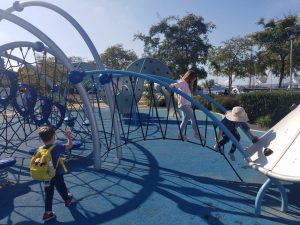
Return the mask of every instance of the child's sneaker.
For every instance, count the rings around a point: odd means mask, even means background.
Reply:
[[[71,193],[68,193],[68,196],[66,200],[65,201],[65,206],[68,207],[70,206],[72,202],[73,196]]]
[[[230,153],[230,151],[228,154],[231,160],[234,161],[235,161],[235,157],[234,153]]]
[[[217,151],[219,151],[220,148],[219,148],[218,144],[215,144],[214,146],[214,150]]]
[[[214,146],[215,151],[220,152],[222,154],[224,154],[224,148],[222,147],[217,144],[215,145]]]
[[[45,212],[43,216],[43,220],[46,222],[52,220],[53,220],[57,217],[56,216],[54,212]]]

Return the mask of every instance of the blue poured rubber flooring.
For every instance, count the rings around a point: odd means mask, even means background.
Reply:
[[[192,225],[213,224],[236,225],[263,225],[300,224],[300,184],[285,183],[289,200],[289,211],[284,213],[280,211],[280,199],[279,192],[274,188],[269,189],[262,203],[262,214],[259,218],[254,216],[254,203],[257,192],[266,179],[264,175],[246,166],[240,153],[236,152],[236,160],[232,164],[244,182],[240,181],[222,155],[207,148],[192,143],[179,140],[143,140],[139,137],[140,141],[122,146],[122,158],[119,162],[116,158],[116,151],[112,150],[102,157],[102,170],[94,171],[93,164],[92,144],[88,142],[82,145],[79,149],[73,150],[67,165],[70,172],[65,175],[65,180],[70,192],[74,195],[74,201],[70,208],[66,208],[56,191],[54,198],[53,207],[58,219],[48,224],[83,224],[92,225],[96,224],[117,225],[151,225],[164,224],[181,225],[185,224]],[[42,217],[44,210],[44,203],[43,184],[31,179],[28,168],[30,157],[28,150],[41,144],[38,140],[33,140],[14,154],[18,162],[8,169],[8,182],[1,181],[0,196],[0,224],[15,224],[22,225],[43,224]],[[177,124],[173,122],[168,125],[170,138],[175,138],[178,134]],[[157,126],[148,135],[159,133]],[[213,138],[207,139],[208,145],[213,146]],[[193,136],[188,135],[191,142],[198,142]],[[247,141],[242,136],[242,143],[248,145]],[[135,140],[138,132],[129,138]],[[228,152],[228,145],[224,152]]]

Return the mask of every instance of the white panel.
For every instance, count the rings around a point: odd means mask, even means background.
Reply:
[[[273,172],[281,174],[285,174],[291,176],[296,176],[300,177],[300,135],[298,135],[298,136],[291,146],[288,149],[276,166],[273,168]]]
[[[297,166],[292,164],[297,160],[299,165],[299,160],[292,156],[293,154],[300,155],[299,133],[300,131],[300,105],[272,128],[264,135],[261,137],[260,141],[253,145],[249,147],[246,154],[251,161],[268,170],[272,171],[277,163],[276,172],[283,175],[288,176],[294,176],[295,172],[286,168],[284,175],[282,171],[279,170],[286,166],[284,165]],[[265,156],[263,152],[265,148],[269,148],[274,152],[269,156]],[[298,139],[295,141],[296,137]],[[299,172],[299,167],[297,167]]]

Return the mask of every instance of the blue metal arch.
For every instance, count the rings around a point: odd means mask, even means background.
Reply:
[[[103,76],[103,74],[107,74],[107,76],[118,77],[133,77],[140,78],[157,83],[158,84],[179,95],[180,95],[188,100],[199,109],[203,111],[213,122],[216,125],[220,127],[238,149],[245,158],[246,158],[246,156],[244,152],[244,149],[229,130],[223,125],[219,119],[214,116],[209,110],[197,101],[183,92],[176,88],[171,89],[169,86],[169,82],[163,81],[152,75],[148,74],[144,74],[133,72],[128,71],[110,70],[100,70],[96,71],[86,71],[86,74],[94,73],[93,74],[97,73]],[[212,102],[212,99],[209,98],[205,98],[209,101]]]
[[[61,62],[71,71],[75,69],[65,54],[51,39],[40,30],[25,20],[10,13],[6,11],[0,9],[0,18],[5,19],[23,28],[28,31],[41,40],[50,48],[56,53],[55,55],[60,58]],[[96,170],[101,170],[101,161],[100,157],[101,153],[101,143],[99,142],[98,133],[95,116],[87,94],[84,88],[81,83],[75,85],[85,105],[88,117],[91,122],[91,129],[93,136],[94,156],[95,154],[94,161],[94,166]]]

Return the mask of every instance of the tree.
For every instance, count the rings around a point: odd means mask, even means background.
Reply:
[[[185,73],[188,68],[192,68],[196,70],[200,79],[208,76],[205,70],[201,65],[206,64],[208,51],[211,46],[208,41],[207,34],[213,30],[216,26],[211,23],[205,23],[203,18],[201,16],[197,16],[193,14],[188,14],[181,19],[175,16],[171,16],[164,18],[158,23],[150,27],[149,34],[147,35],[140,33],[134,35],[134,40],[138,39],[144,42],[144,51],[147,56],[159,59],[167,64],[174,75],[175,80]]]
[[[102,60],[102,61],[107,68],[121,70],[125,70],[129,65],[129,64],[138,59],[137,55],[136,54],[133,50],[126,50],[124,49],[122,44],[116,44],[106,49],[100,56]]]
[[[209,93],[210,96],[211,94],[211,89],[215,84],[214,80],[212,79],[208,80],[205,80],[204,84],[203,82],[203,87],[208,89]]]
[[[258,46],[259,50],[259,56],[261,60],[259,69],[264,72],[268,67],[274,75],[279,77],[279,82],[278,87],[281,87],[282,85],[283,78],[289,74],[289,67],[290,41],[291,33],[288,32],[290,28],[296,27],[296,23],[298,17],[293,15],[289,15],[283,19],[275,21],[276,20],[272,19],[267,22],[262,18],[258,21],[258,25],[262,26],[263,30],[255,33],[249,36],[255,41]],[[298,36],[294,42],[293,67],[299,69],[300,64],[299,61],[300,58],[299,53],[300,41]]]
[[[59,89],[64,89],[65,84],[61,84],[62,80],[65,80],[67,76],[68,70],[59,60],[58,58],[44,53],[35,53],[35,63],[30,64],[37,70],[34,70],[26,64],[19,64],[18,75],[19,73],[19,82],[24,83],[37,87],[43,95],[47,96],[50,91],[51,91],[52,85],[60,85],[58,86],[64,85]],[[69,58],[72,63],[74,59],[77,62],[84,59],[80,57],[76,57],[74,56]],[[51,81],[51,85],[46,82]],[[25,58],[24,61],[25,63]]]
[[[247,37],[245,37],[244,48],[243,54],[244,54],[243,58],[241,60],[241,71],[242,69],[241,76],[244,77],[248,77],[249,79],[249,87],[253,86],[252,81],[252,77],[257,75],[256,72],[257,62],[258,64],[257,52],[254,51],[254,43]]]
[[[232,84],[234,77],[243,77],[247,76],[250,71],[246,66],[249,58],[249,51],[252,52],[249,48],[251,45],[248,38],[235,37],[237,38],[232,38],[222,43],[222,45],[218,47],[212,48],[209,54],[210,67],[215,75],[228,76],[228,88],[230,94],[231,92]]]

